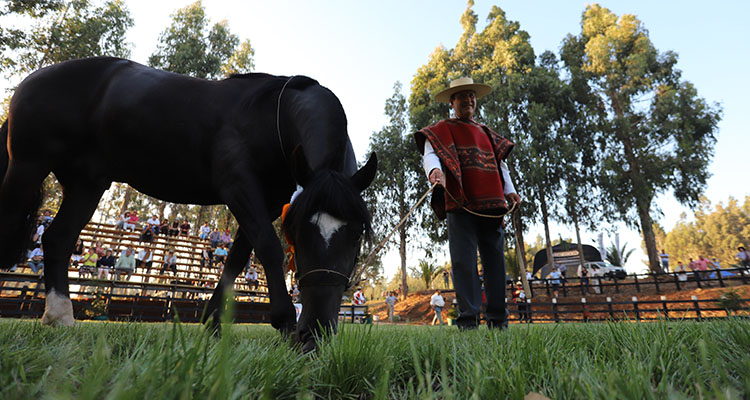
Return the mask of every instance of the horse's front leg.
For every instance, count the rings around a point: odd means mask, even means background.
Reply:
[[[209,318],[213,316],[213,328],[218,331],[220,325],[223,307],[223,303],[226,290],[232,288],[237,277],[242,271],[252,251],[252,245],[242,231],[238,231],[225,263],[225,267],[212,296],[209,302],[206,310],[202,317],[202,323],[207,322]]]
[[[264,202],[258,194],[261,190],[253,190],[257,185],[233,185],[235,191],[228,196],[227,204],[238,222],[242,233],[239,237],[244,237],[248,247],[243,252],[243,258],[242,262],[246,263],[250,253],[250,243],[254,247],[256,256],[263,266],[266,276],[271,307],[271,325],[283,333],[290,334],[295,331],[296,319],[296,311],[287,290],[283,272],[283,265],[284,253]],[[243,266],[239,266],[240,270],[230,277],[232,283]],[[223,276],[221,282],[225,284],[230,284],[228,275],[227,282]],[[224,274],[228,274],[226,268]],[[212,302],[216,299],[212,298]]]

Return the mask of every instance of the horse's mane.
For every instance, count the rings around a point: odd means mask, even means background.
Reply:
[[[268,94],[281,89],[286,84],[286,89],[303,90],[314,85],[319,85],[318,81],[306,76],[296,75],[291,79],[287,76],[278,76],[265,73],[247,73],[243,74],[233,74],[224,80],[238,79],[254,81],[259,80],[264,80],[258,83],[258,86],[253,89],[253,94],[247,107],[253,107],[255,102],[263,98]]]
[[[338,219],[345,221],[357,221],[363,224],[365,238],[369,239],[372,231],[371,222],[371,216],[364,201],[350,179],[343,174],[332,170],[324,170],[316,172],[310,182],[292,204],[288,211],[282,228],[289,237],[294,237],[297,229],[303,222],[308,221],[316,212],[324,212]]]

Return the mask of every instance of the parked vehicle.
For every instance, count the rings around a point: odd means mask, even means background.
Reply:
[[[590,277],[593,276],[594,266],[596,266],[598,270],[597,275],[602,277],[611,279],[611,278],[615,277],[618,279],[624,279],[627,275],[627,273],[623,267],[619,266],[615,266],[607,262],[603,261],[586,262],[584,266],[588,271]]]

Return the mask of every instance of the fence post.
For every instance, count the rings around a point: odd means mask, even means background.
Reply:
[[[532,305],[532,300],[530,299],[526,299],[527,307],[526,311],[527,313],[527,319],[528,323],[533,323],[532,318],[532,308],[531,303]]]
[[[612,276],[614,284],[616,291],[616,293],[620,293],[619,288],[617,276],[616,274],[612,274],[611,276]]]
[[[559,323],[558,306],[557,302],[557,298],[552,298],[553,307],[553,311],[554,319],[555,323]]]
[[[702,288],[701,277],[699,272],[697,271],[693,271],[693,275],[694,277],[698,288]]]
[[[746,279],[745,272],[744,268],[739,268],[739,270],[743,285],[744,284],[746,284]]]
[[[567,297],[567,284],[566,286],[567,279],[565,278],[563,278],[561,284],[562,282],[563,296],[566,297]]]
[[[637,292],[640,293],[640,286],[638,280],[638,275],[634,273],[633,275],[634,279],[634,281],[636,289]]]
[[[351,305],[351,322],[354,323],[355,321],[355,306],[353,302]]]
[[[20,308],[19,308],[21,312],[19,316],[23,315],[24,305],[25,307],[26,301],[26,293],[28,289],[28,285],[24,285],[21,292],[20,299],[21,299]],[[29,309],[31,308],[29,305]]]
[[[608,304],[608,309],[610,316],[610,317],[613,321],[615,319],[614,316],[612,305],[612,299],[611,297],[607,297],[606,299]]]
[[[545,278],[545,282],[546,290],[547,295],[550,296],[550,290],[549,279]]]
[[[662,302],[664,313],[666,319],[669,319],[668,310],[668,305],[666,301],[666,296],[661,295],[660,298]]]
[[[636,317],[636,321],[639,322],[640,322],[640,314],[638,306],[638,300],[636,296],[633,296],[632,298],[633,306]]]
[[[583,320],[584,322],[588,322],[588,313],[586,303],[586,299],[587,298],[583,297],[581,299],[582,306]]]
[[[676,272],[671,273],[673,274],[675,284],[676,288],[677,291],[681,290],[680,287],[679,280],[678,276]]]
[[[658,278],[659,274],[658,273],[654,273],[653,276],[655,291],[660,294],[660,290]]]
[[[716,274],[720,284],[720,287],[725,287],[725,284],[722,275],[721,270],[717,268],[715,271]]]
[[[702,318],[701,313],[699,302],[697,296],[694,295],[690,297],[692,299],[696,309],[696,313],[698,321],[701,322],[702,322]]]

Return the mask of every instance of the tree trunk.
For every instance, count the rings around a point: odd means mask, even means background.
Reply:
[[[401,293],[402,299],[405,299],[408,293],[407,275],[406,268],[406,243],[407,237],[405,224],[399,228],[399,237],[400,241],[399,246],[399,252],[401,263],[401,275],[402,279],[401,286]],[[400,207],[399,219],[401,219],[405,216],[408,209],[403,203]]]
[[[528,281],[526,277],[526,272],[528,271],[525,258],[525,248],[521,222],[520,211],[517,211],[512,214],[512,219],[516,245],[516,249],[519,268],[522,284],[528,298],[532,298],[532,292],[530,289]]]
[[[653,222],[649,214],[650,204],[642,205],[639,201],[637,205],[641,226],[641,230],[646,246],[647,253],[649,260],[649,265],[652,272],[656,273],[661,272],[661,270],[653,227]],[[624,263],[621,259],[621,263],[624,264]]]
[[[159,219],[162,220],[164,219],[164,215],[167,204],[167,202],[165,201],[161,201],[159,206],[158,213]]]
[[[550,272],[552,267],[554,267],[554,259],[551,242],[549,230],[549,217],[546,202],[543,194],[540,198],[540,203],[542,211],[543,221],[545,233],[547,256],[548,265],[550,265]]]
[[[577,216],[573,212],[573,219],[576,231],[577,245],[579,255],[579,259],[581,268],[583,268],[585,261],[581,239],[579,225]]]
[[[126,184],[126,190],[123,199],[119,214],[120,215],[124,215],[124,214],[127,210],[127,208],[131,199],[133,190],[130,186]]]
[[[195,234],[197,235],[200,233],[200,229],[203,224],[206,220],[206,215],[210,206],[205,205],[201,205],[199,208],[197,219],[195,223]]]

